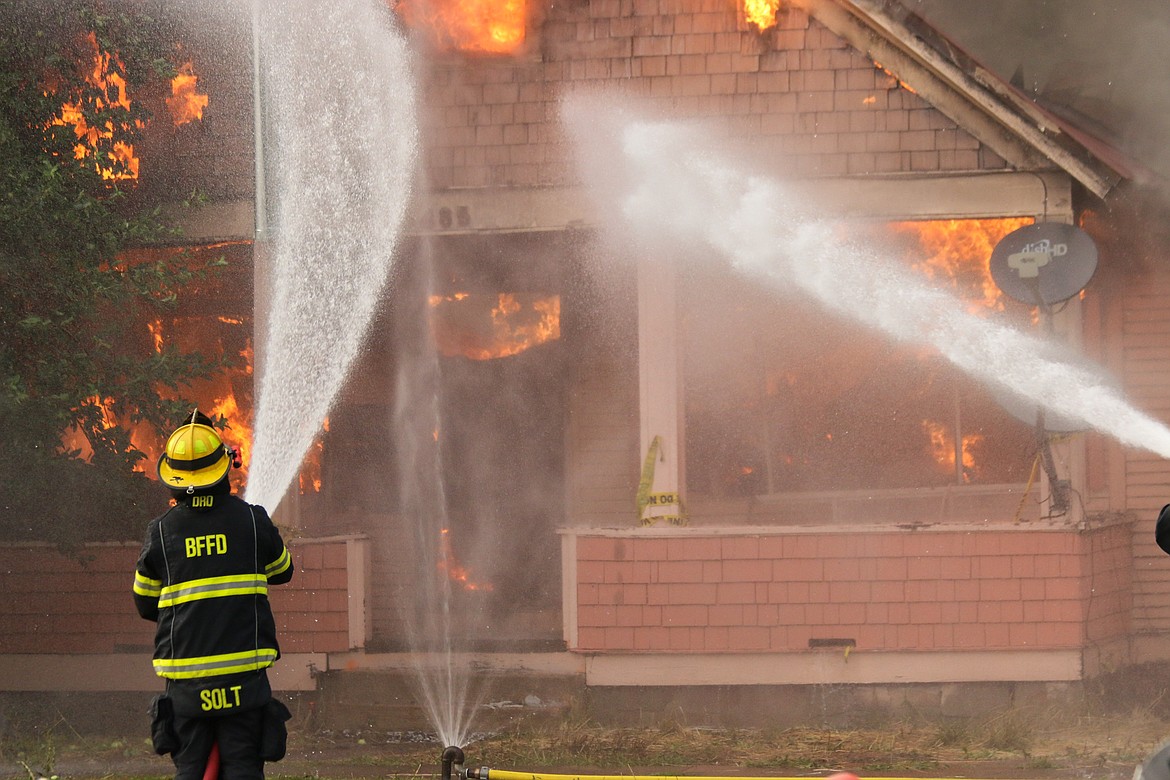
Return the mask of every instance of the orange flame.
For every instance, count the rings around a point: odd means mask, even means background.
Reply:
[[[450,580],[459,584],[466,590],[491,592],[495,587],[490,583],[484,583],[473,581],[470,577],[469,571],[458,562],[453,553],[451,546],[449,529],[443,528],[440,532],[440,559],[437,564],[438,571],[445,572]]]
[[[245,365],[244,372],[249,376],[253,374],[254,366],[254,349],[251,340],[249,339],[244,349],[239,355],[244,358]]]
[[[946,427],[939,423],[929,420],[923,420],[921,424],[924,432],[928,435],[933,459],[949,473],[954,473],[956,456],[954,438]],[[962,456],[962,478],[964,483],[971,483],[976,473],[976,465],[973,450],[984,438],[982,434],[975,433],[962,436],[961,448]]]
[[[747,22],[756,26],[761,32],[775,25],[777,21],[776,17],[780,4],[779,0],[744,0],[744,17]]]
[[[134,155],[133,146],[113,139],[115,131],[128,129],[128,124],[117,128],[112,120],[105,123],[104,127],[89,127],[79,105],[68,102],[63,105],[60,118],[53,120],[53,125],[72,126],[79,141],[74,148],[74,159],[83,160],[104,151],[110,162],[106,167],[96,161],[94,166],[106,180],[138,179],[139,161]],[[94,49],[94,67],[85,80],[101,94],[93,100],[97,109],[114,106],[129,110],[131,103],[129,99],[125,80],[118,71],[124,67],[117,55],[105,53],[99,49],[95,34],[91,32],[87,37]],[[136,121],[135,126],[141,128],[142,124]],[[111,64],[116,68],[112,73]]]
[[[223,436],[229,445],[238,449],[243,464],[238,471],[238,478],[242,484],[247,480],[251,443],[253,434],[250,419],[251,415],[242,411],[233,392],[229,387],[225,395],[214,399],[212,407],[206,412],[212,419],[221,416],[227,421],[227,428]]]
[[[234,488],[239,491],[246,485],[253,434],[251,409],[247,408],[247,398],[240,399],[236,392],[237,385],[250,383],[241,379],[251,375],[253,368],[253,347],[250,338],[238,354],[243,360],[240,366],[207,378],[194,380],[190,385],[191,397],[204,400],[199,403],[200,410],[213,419],[221,417],[225,420],[225,430],[220,434],[226,444],[238,450],[242,463],[240,468],[233,470]],[[156,321],[154,327],[148,326],[155,340],[155,349],[161,352],[164,342],[164,336],[161,322]],[[165,442],[158,442],[153,446],[139,446],[151,462],[160,455]],[[220,322],[231,325],[241,325],[241,320],[221,316],[216,318]],[[209,406],[203,406],[208,397],[212,400]]]
[[[505,54],[516,52],[524,43],[527,18],[527,0],[399,0],[396,10],[408,26],[429,31],[439,49],[472,53]]]
[[[483,311],[489,305],[482,296],[475,296],[468,293],[456,293],[449,296],[431,296],[430,305],[436,309],[435,334],[440,353],[448,357],[461,355],[474,360],[486,360],[511,356],[541,344],[560,339],[560,295],[538,296],[527,294],[499,293],[490,311]]]
[[[195,120],[201,120],[203,109],[209,104],[209,95],[196,92],[196,86],[198,78],[193,71],[193,66],[191,62],[187,62],[179,69],[179,73],[172,79],[172,96],[165,100],[176,127]]]
[[[915,90],[903,81],[899,79],[895,73],[882,65],[881,63],[873,62],[876,69],[880,70],[895,81],[899,87],[913,94],[917,94],[916,90]]]
[[[302,462],[300,471],[298,475],[298,487],[301,495],[306,495],[312,493],[320,493],[323,485],[323,470],[322,466],[324,453],[324,442],[322,438],[318,438],[309,449]],[[325,433],[329,432],[330,422],[327,416],[323,421],[322,428]]]
[[[890,223],[890,227],[895,233],[915,235],[927,257],[914,263],[914,267],[932,279],[947,282],[969,300],[969,309],[974,313],[988,309],[1001,311],[1004,307],[1003,295],[991,275],[988,261],[996,244],[1009,233],[1033,222],[1033,218],[1005,218],[1001,219],[960,219]]]
[[[162,447],[162,443],[153,429],[147,423],[125,426],[129,429],[131,445],[148,456],[134,465],[133,470],[157,478],[154,468],[154,464]],[[71,425],[59,438],[64,452],[76,451],[78,458],[88,463],[93,459],[94,451],[91,443],[83,431]],[[102,418],[102,428],[107,430],[120,424],[117,416],[113,411],[115,399],[108,397],[104,398],[94,395],[82,402],[82,406],[92,405],[100,410]]]
[[[298,486],[300,494],[319,493],[322,487],[322,458],[324,446],[322,440],[316,440],[306,454],[298,476]]]
[[[156,353],[161,353],[164,344],[162,323],[161,319],[156,319],[152,322],[147,323],[147,328],[152,337],[154,348]]]

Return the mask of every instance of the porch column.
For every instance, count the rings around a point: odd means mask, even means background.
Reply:
[[[684,484],[684,411],[675,268],[669,258],[647,253],[638,259],[638,304],[641,478],[638,499],[642,524],[684,523],[680,492]]]

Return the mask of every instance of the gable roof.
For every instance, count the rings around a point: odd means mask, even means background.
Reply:
[[[1141,178],[1142,169],[1119,151],[1065,117],[1037,103],[1015,87],[979,65],[972,57],[904,6],[889,0],[794,0],[816,20],[914,89],[920,96],[1014,166],[1023,170],[1057,167],[1102,199],[1123,179]]]

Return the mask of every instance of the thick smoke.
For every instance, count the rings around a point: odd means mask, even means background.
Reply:
[[[1170,82],[1164,77],[1170,68],[1170,5],[1162,0],[1121,0],[1105,3],[1095,0],[1039,0],[1033,3],[1016,0],[900,0],[907,10],[920,16],[1000,78],[1010,81],[1038,102],[1125,153],[1134,162],[1149,170],[1148,183],[1170,196],[1170,147],[1164,141],[1170,133]]]

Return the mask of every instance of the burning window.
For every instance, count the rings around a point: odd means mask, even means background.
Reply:
[[[705,304],[693,314],[687,332],[687,484],[695,493],[715,496],[1027,482],[1035,454],[1033,429],[1004,411],[990,394],[930,348],[893,341],[829,314],[814,303],[798,298],[779,300],[774,290],[753,289],[748,282],[695,278],[692,296]],[[880,228],[881,239],[899,248],[907,263],[954,293],[960,306],[1030,327],[1031,310],[1000,296],[986,267],[992,248],[1002,236],[1031,220],[1000,219],[899,223]]]
[[[99,126],[90,126],[80,105],[70,102],[62,104],[61,115],[52,124],[73,127],[77,139],[73,156],[78,160],[97,159],[93,165],[106,180],[136,179],[138,175],[138,159],[134,155],[133,147],[120,138],[133,128],[141,129],[142,123],[129,119],[130,100],[123,65],[117,54],[104,53],[98,46],[95,34],[90,33],[88,39],[93,51],[93,69],[85,75],[92,91],[88,98],[97,112],[109,112],[111,118]]]
[[[194,72],[192,63],[188,62],[179,68],[177,75],[172,80],[171,87],[172,95],[166,99],[166,103],[176,127],[193,121],[202,119],[203,109],[209,105],[209,95],[198,92],[197,87],[198,77]]]
[[[434,333],[439,353],[446,357],[462,356],[475,360],[486,360],[512,356],[531,348],[560,338],[560,295],[502,292],[493,294],[460,292],[455,294],[431,296],[429,302],[434,311]]]

